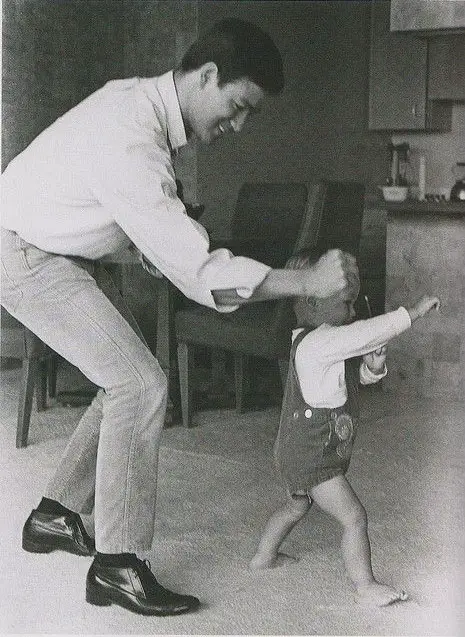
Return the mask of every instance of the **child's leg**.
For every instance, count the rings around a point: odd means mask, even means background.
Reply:
[[[367,517],[365,509],[359,500],[345,476],[339,475],[314,487],[310,492],[311,496],[321,509],[335,517],[343,525],[343,532],[341,545],[344,562],[349,576],[356,588],[359,601],[378,606],[384,606],[396,601],[408,599],[405,592],[377,582],[374,577],[371,562],[371,551],[367,527]]]
[[[279,547],[285,538],[297,523],[305,514],[309,510],[311,503],[307,495],[293,495],[287,502],[285,506],[275,512],[268,522],[262,535],[255,555],[252,559],[249,565],[251,569],[262,569],[276,566],[290,557],[278,552]]]

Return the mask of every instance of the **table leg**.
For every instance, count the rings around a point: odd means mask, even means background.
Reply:
[[[157,316],[157,331],[156,356],[159,363],[165,373],[168,380],[168,399],[166,423],[168,425],[173,424],[179,420],[181,416],[180,401],[180,393],[176,359],[176,344],[174,324],[175,301],[174,294],[174,289],[168,279],[164,277],[158,279]]]

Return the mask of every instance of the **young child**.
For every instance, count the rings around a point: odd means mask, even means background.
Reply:
[[[276,464],[289,496],[285,506],[273,514],[265,529],[250,568],[261,569],[276,566],[291,558],[279,552],[280,545],[299,520],[307,513],[313,501],[324,511],[335,517],[343,526],[342,553],[347,572],[355,587],[358,601],[380,607],[408,598],[405,592],[377,582],[373,576],[366,512],[345,476],[350,460],[357,424],[357,392],[359,381],[363,384],[376,382],[385,375],[386,342],[410,327],[413,322],[440,304],[438,298],[425,296],[410,308],[403,308],[366,320],[352,321],[355,315],[354,304],[359,293],[359,281],[354,277],[347,289],[326,299],[298,297],[293,304],[298,326],[294,331],[288,378],[283,403],[280,424],[274,450]],[[302,255],[292,259],[287,266],[296,269],[310,267],[315,261],[312,256]],[[354,369],[353,362],[346,359],[363,356],[361,364]]]

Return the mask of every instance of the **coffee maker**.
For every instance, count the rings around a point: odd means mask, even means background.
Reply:
[[[388,185],[395,186],[408,186],[407,170],[410,154],[410,147],[408,143],[405,142],[400,144],[389,144],[388,149],[390,153],[390,176],[388,179]]]
[[[450,201],[465,201],[465,162],[457,162],[453,168],[453,173],[456,180],[451,190],[450,197]]]

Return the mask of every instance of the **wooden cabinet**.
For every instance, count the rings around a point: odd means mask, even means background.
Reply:
[[[428,41],[409,34],[390,33],[390,3],[377,0],[372,3],[369,90],[369,130],[445,131],[451,129],[451,104],[444,102],[434,102],[427,98],[427,79]]]
[[[428,82],[428,98],[434,100],[442,100],[465,101],[465,33],[461,34],[450,34],[428,39],[429,55]]]
[[[391,11],[390,22],[391,30],[396,31],[409,31],[436,32],[444,30],[465,30],[465,0],[437,0],[431,1],[419,0],[391,0]]]

